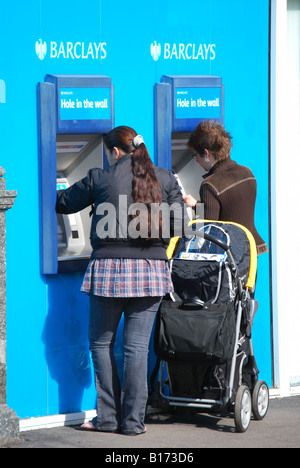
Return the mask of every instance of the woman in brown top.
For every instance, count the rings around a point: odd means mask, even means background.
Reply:
[[[255,228],[254,217],[257,185],[256,180],[249,168],[239,165],[230,158],[232,144],[230,134],[226,131],[222,125],[214,121],[202,121],[192,133],[188,142],[188,147],[194,152],[193,156],[198,164],[205,170],[208,171],[200,188],[200,202],[204,204],[204,218],[210,220],[230,222],[234,222],[242,225],[249,229],[253,236],[256,242],[258,255],[267,252],[267,246]],[[194,208],[199,202],[190,195],[185,195],[184,200],[187,206]]]

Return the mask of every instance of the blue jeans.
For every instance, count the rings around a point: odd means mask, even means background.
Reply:
[[[156,312],[159,306],[161,298],[157,297],[125,298],[110,298],[91,295],[90,303],[89,339],[95,373],[95,378],[97,394],[97,419],[92,421],[98,430],[113,432],[121,430],[124,434],[138,434],[144,431],[144,420],[148,394],[147,378],[148,348]],[[124,313],[124,332],[123,336],[124,356],[123,381],[121,390],[113,349],[117,330],[123,311]]]

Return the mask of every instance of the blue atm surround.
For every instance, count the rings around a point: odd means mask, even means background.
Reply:
[[[203,120],[212,119],[224,124],[224,89],[221,77],[207,76],[169,76],[163,75],[160,83],[155,84],[155,164],[172,170],[171,142],[172,136],[172,132],[191,132]]]
[[[55,211],[56,195],[56,136],[60,134],[106,134],[114,127],[114,89],[109,77],[97,75],[47,75],[44,82],[38,84],[39,122],[40,187],[41,193],[41,273],[46,274],[55,274],[61,271],[76,271],[84,269],[87,262],[78,261],[58,262],[57,216]],[[66,265],[60,270],[62,262]]]

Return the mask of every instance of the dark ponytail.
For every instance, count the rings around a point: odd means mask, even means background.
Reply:
[[[154,239],[151,236],[151,225],[154,232],[159,235],[154,238],[161,237],[162,228],[161,225],[161,217],[158,209],[152,212],[158,214],[151,220],[151,205],[158,207],[162,202],[162,197],[161,188],[156,176],[153,163],[151,159],[146,146],[141,137],[137,135],[136,131],[130,127],[122,126],[115,128],[104,137],[104,143],[110,151],[115,147],[119,148],[127,154],[132,154],[132,170],[133,174],[132,195],[135,203],[143,203],[147,208],[147,219],[140,221],[148,224],[148,239]],[[144,213],[139,213],[140,219]]]

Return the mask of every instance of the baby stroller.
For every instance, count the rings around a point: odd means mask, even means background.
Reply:
[[[256,365],[251,338],[253,320],[259,305],[254,298],[257,264],[256,244],[251,233],[243,226],[233,223],[197,220],[192,222],[188,232],[181,238],[172,238],[168,251],[171,272],[175,292],[163,299],[156,321],[154,340],[154,349],[158,358],[157,365],[158,380],[154,384],[151,406],[168,406],[195,408],[197,412],[234,413],[235,428],[239,432],[245,432],[249,426],[252,412],[254,420],[262,420],[267,413],[269,405],[269,391],[266,382],[258,379],[259,372]]]

